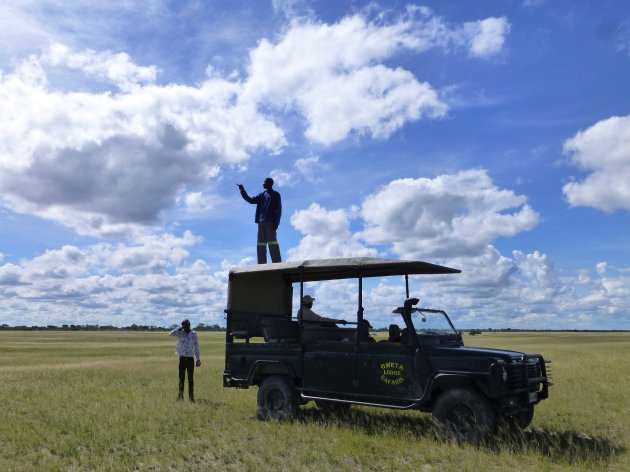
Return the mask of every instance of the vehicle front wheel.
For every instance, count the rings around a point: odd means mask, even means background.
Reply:
[[[258,411],[258,417],[264,420],[275,419],[288,419],[296,415],[298,409],[297,394],[294,387],[290,383],[287,377],[279,376],[269,376],[260,385],[257,397]]]
[[[475,442],[495,432],[497,424],[496,414],[487,399],[475,390],[467,388],[455,388],[443,392],[438,398],[435,403],[432,416],[436,428],[440,434],[465,442]]]
[[[522,430],[528,427],[532,421],[534,416],[534,406],[530,406],[525,410],[521,411],[515,415],[511,416],[509,419],[512,424]]]

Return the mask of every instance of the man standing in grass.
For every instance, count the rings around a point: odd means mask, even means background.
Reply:
[[[168,335],[175,336],[178,338],[176,346],[176,353],[179,357],[179,389],[178,400],[183,400],[184,385],[186,372],[188,373],[188,392],[190,401],[194,403],[194,366],[199,367],[201,364],[199,348],[197,335],[195,331],[191,329],[190,320],[186,319],[181,322],[181,327],[173,330]]]

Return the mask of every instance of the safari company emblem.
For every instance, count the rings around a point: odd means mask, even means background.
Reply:
[[[382,372],[382,374],[380,378],[382,382],[388,385],[399,385],[405,382],[404,374],[404,364],[396,362],[385,362],[380,365]]]

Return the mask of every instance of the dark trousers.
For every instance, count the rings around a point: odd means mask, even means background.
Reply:
[[[194,369],[195,363],[193,357],[188,357],[180,356],[179,361],[179,398],[183,398],[184,386],[186,371],[188,374],[188,391],[189,399],[194,400]]]
[[[257,260],[258,264],[267,264],[267,258],[266,254],[268,245],[271,258],[273,263],[277,263],[281,262],[281,255],[276,233],[275,225],[270,222],[258,222],[257,249]]]

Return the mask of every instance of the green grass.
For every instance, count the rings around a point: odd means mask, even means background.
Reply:
[[[538,352],[553,360],[554,385],[549,399],[538,405],[532,426],[520,435],[501,435],[484,446],[462,445],[436,437],[428,414],[356,407],[346,420],[324,415],[310,404],[302,408],[297,419],[290,422],[261,422],[256,417],[256,389],[242,390],[222,388],[224,336],[220,333],[200,333],[203,366],[195,371],[197,403],[177,402],[177,359],[174,353],[174,340],[165,333],[129,332],[0,332],[0,471],[111,470],[173,471],[188,470],[336,470],[412,471],[597,470],[630,471],[630,335],[598,333],[496,333],[466,338],[466,344]]]

